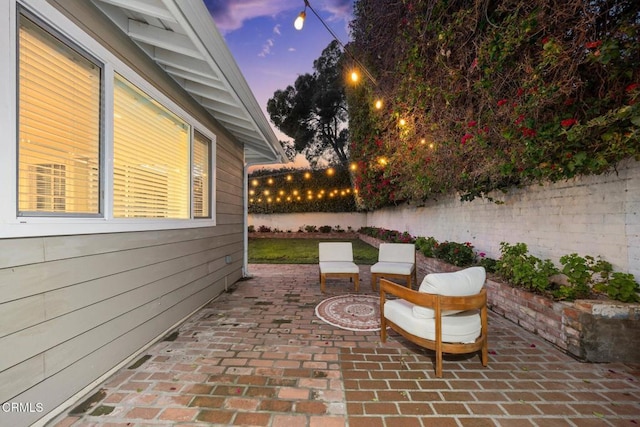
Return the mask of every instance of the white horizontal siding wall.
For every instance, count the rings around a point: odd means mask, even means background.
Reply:
[[[173,329],[184,319],[241,278],[244,250],[243,148],[229,137],[209,115],[157,66],[145,57],[129,39],[96,14],[90,2],[65,0],[63,4],[84,15],[76,22],[106,46],[118,46],[117,53],[133,68],[216,135],[216,226],[186,229],[22,238],[0,238],[0,404],[7,402],[41,405],[42,411],[26,412],[0,412],[0,426],[27,426],[42,420],[72,404],[115,368],[131,359],[138,352]],[[6,104],[16,102],[13,96]],[[1,143],[16,143],[5,139]]]
[[[198,229],[17,239],[0,239],[0,373],[0,402],[23,402],[42,403],[47,413],[151,342],[162,336],[181,320],[216,296],[241,277],[243,249],[242,176],[241,150],[218,146],[218,226]],[[1,413],[0,424],[16,426],[29,425],[45,413]]]

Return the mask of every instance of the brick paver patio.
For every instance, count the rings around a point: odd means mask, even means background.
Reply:
[[[640,364],[587,364],[579,362],[497,315],[490,315],[490,359],[488,368],[481,367],[478,355],[445,356],[443,379],[435,379],[432,353],[413,346],[392,332],[386,345],[379,343],[379,332],[352,332],[330,326],[315,316],[314,307],[327,296],[353,292],[353,285],[346,280],[327,280],[327,294],[320,293],[317,265],[250,265],[253,278],[240,282],[199,311],[180,327],[177,335],[153,345],[135,365],[121,370],[101,386],[95,403],[83,413],[67,415],[50,424],[60,426],[247,425],[283,427],[311,426],[327,427],[526,426],[632,426],[640,424]],[[368,267],[361,266],[360,293],[370,293]]]

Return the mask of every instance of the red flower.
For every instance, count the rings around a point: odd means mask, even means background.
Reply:
[[[584,46],[588,49],[593,49],[597,48],[602,45],[602,41],[601,40],[597,40],[599,41],[587,42]]]
[[[566,128],[571,126],[577,123],[577,120],[574,118],[569,118],[571,119],[566,119],[561,121],[561,126]]]
[[[477,67],[478,63],[478,58],[476,57],[473,61],[471,65],[471,67],[472,69]]]
[[[522,88],[518,88],[517,92],[517,96],[520,97],[525,93],[524,89]]]
[[[567,106],[573,105],[575,101],[573,98],[569,98],[564,101],[564,105]]]
[[[520,129],[524,137],[535,137],[537,133],[536,132],[535,130],[527,127],[523,127]]]
[[[471,121],[467,123],[468,127],[475,127],[477,125],[477,121]]]
[[[469,140],[473,138],[473,135],[468,133],[464,135],[461,140],[461,144],[463,145]]]
[[[519,124],[524,120],[525,116],[524,114],[520,114],[522,115],[517,116],[519,117],[513,122],[517,125]]]
[[[550,39],[548,38],[550,37],[544,37],[542,40],[542,44],[544,45],[548,43]]]
[[[508,102],[507,99],[502,99],[497,102],[497,106],[499,106],[499,107],[504,105]]]
[[[639,87],[640,87],[640,83],[631,83],[633,84],[629,84],[625,89],[626,92],[631,92],[635,90]]]

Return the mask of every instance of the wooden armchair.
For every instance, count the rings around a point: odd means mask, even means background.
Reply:
[[[484,289],[486,274],[483,267],[472,267],[458,272],[429,274],[424,279],[418,291],[414,291],[385,279],[380,280],[381,342],[386,342],[388,326],[413,343],[435,351],[436,355],[436,377],[442,377],[442,363],[443,353],[463,354],[480,351],[482,365],[487,366],[488,360],[486,288]],[[397,299],[387,299],[387,295],[393,295]]]

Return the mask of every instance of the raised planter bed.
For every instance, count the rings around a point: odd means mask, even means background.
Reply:
[[[637,348],[640,341],[640,304],[631,304],[605,300],[578,300],[574,302],[557,302],[509,285],[490,275],[487,280],[488,298],[490,309],[528,331],[534,333],[564,351],[580,360],[591,362],[631,362],[640,363],[640,353]],[[419,279],[432,272],[456,271],[460,269],[437,259],[424,257],[420,252],[416,256]],[[382,241],[369,236],[360,235],[360,239],[377,248]]]

